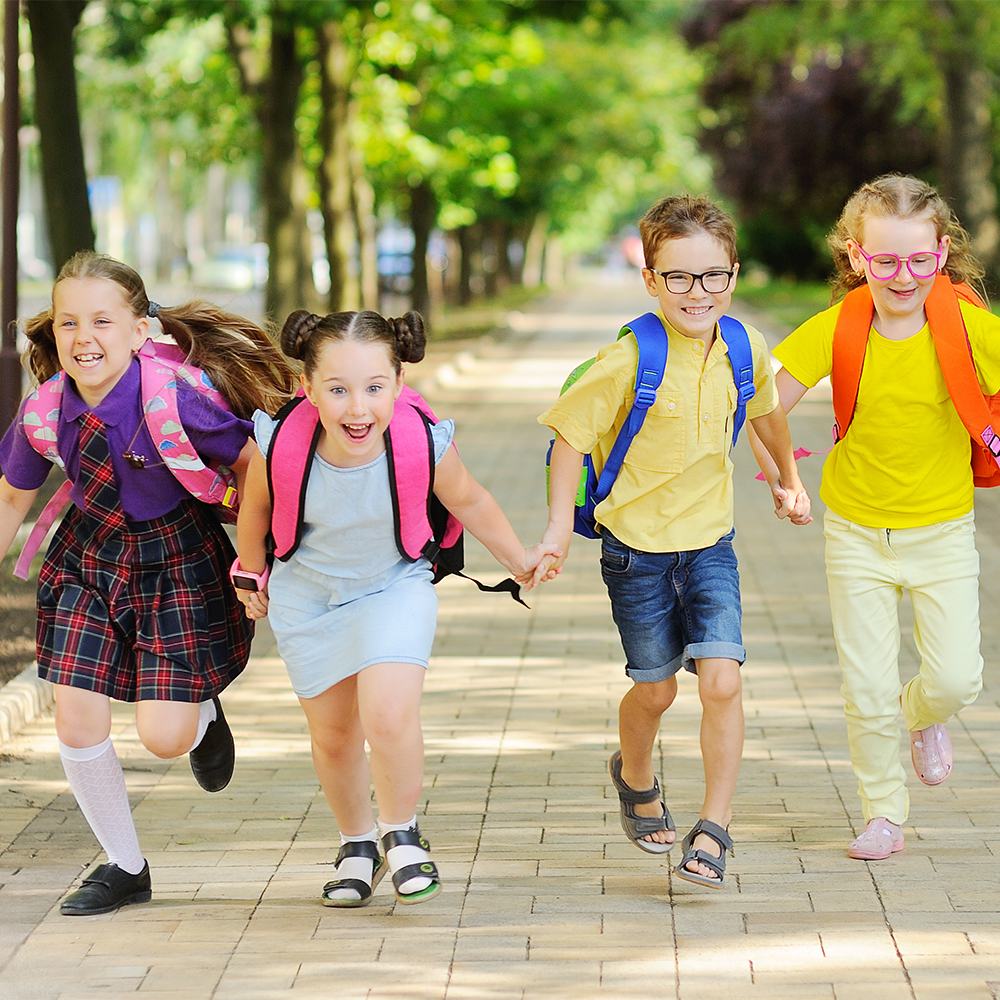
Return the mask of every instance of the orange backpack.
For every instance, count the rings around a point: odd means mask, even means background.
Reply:
[[[972,438],[972,465],[974,485],[982,487],[1000,486],[1000,436],[994,430],[994,425],[1000,426],[1000,394],[985,397],[979,384],[970,344],[959,305],[959,298],[984,309],[986,305],[969,286],[963,283],[953,284],[947,275],[939,273],[925,302],[925,309],[935,348],[948,390],[959,416]],[[853,418],[867,343],[875,307],[868,285],[864,284],[848,293],[843,300],[834,333],[831,381],[835,417],[834,436],[836,442],[843,438]]]

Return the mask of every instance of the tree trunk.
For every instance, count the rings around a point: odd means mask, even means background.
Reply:
[[[377,239],[377,224],[375,216],[375,196],[373,187],[367,177],[361,152],[351,146],[350,161],[352,177],[352,206],[355,219],[358,250],[360,303],[362,308],[379,311],[379,287]]]
[[[319,172],[319,186],[324,225],[325,244],[330,267],[329,311],[334,312],[356,307],[358,296],[356,289],[350,288],[349,264],[355,240],[356,225],[352,210],[350,142],[351,99],[350,95],[351,61],[340,23],[329,19],[318,28],[321,103],[322,107],[319,132],[322,154]]]
[[[460,251],[458,286],[458,304],[465,306],[471,302],[473,295],[472,289],[474,242],[472,226],[461,226],[456,233]]]
[[[419,185],[410,188],[411,202],[410,221],[414,236],[414,246],[412,254],[412,287],[411,294],[412,308],[423,316],[426,325],[430,327],[431,301],[427,268],[427,252],[431,233],[437,218],[437,201],[429,180],[424,180]]]
[[[42,179],[50,244],[56,273],[75,252],[95,249],[95,239],[88,194],[75,78],[73,33],[88,0],[63,0],[57,3],[46,0],[27,0],[25,5],[31,32],[35,86],[35,118],[39,129]]]
[[[303,68],[296,51],[294,26],[286,20],[274,18],[271,27],[270,72],[264,81],[260,114],[262,133],[261,194],[265,214],[265,235],[269,248],[269,270],[265,296],[265,311],[269,318],[280,323],[291,311],[308,306],[316,296],[311,274],[311,260],[307,269],[302,257],[308,253],[308,229],[305,225],[304,205],[295,205],[303,185],[296,185],[296,170],[302,169],[295,125]]]
[[[543,258],[550,220],[549,214],[543,212],[537,215],[532,224],[525,248],[525,257],[523,271],[523,284],[528,287],[536,287],[542,283]]]
[[[1000,275],[1000,226],[997,219],[997,191],[992,178],[993,160],[991,140],[990,104],[992,96],[991,82],[980,57],[976,21],[978,17],[977,5],[943,0],[937,4],[937,14],[951,23],[951,45],[938,56],[945,85],[945,107],[939,133],[939,161],[942,190],[962,224],[970,234],[975,252],[992,276]]]

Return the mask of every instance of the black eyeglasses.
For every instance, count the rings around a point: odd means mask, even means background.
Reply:
[[[717,294],[727,290],[737,269],[723,270],[717,269],[698,274],[682,271],[663,272],[652,268],[647,268],[653,273],[662,277],[669,292],[676,294],[685,294],[691,291],[696,280],[700,282],[705,292],[711,294]]]

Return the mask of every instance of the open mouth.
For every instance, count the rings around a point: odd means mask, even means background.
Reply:
[[[74,356],[74,361],[80,368],[85,369],[97,366],[104,358],[104,354],[81,354]]]
[[[364,441],[369,435],[374,424],[369,423],[363,424],[341,424],[347,439],[358,442]]]
[[[694,317],[702,316],[712,311],[713,306],[702,306],[698,307],[683,307],[683,312],[687,315]]]

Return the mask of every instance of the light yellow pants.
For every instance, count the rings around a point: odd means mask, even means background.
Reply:
[[[866,822],[878,816],[900,825],[908,816],[909,801],[900,756],[901,733],[898,720],[901,700],[904,726],[911,731],[948,721],[958,710],[974,702],[982,686],[978,589],[979,557],[974,542],[974,514],[918,528],[892,529],[863,527],[828,511],[825,516],[826,567],[834,633],[842,672],[848,740]],[[899,673],[900,629],[897,610],[904,590],[910,594],[915,617],[914,640],[920,659],[919,672],[902,686]]]

